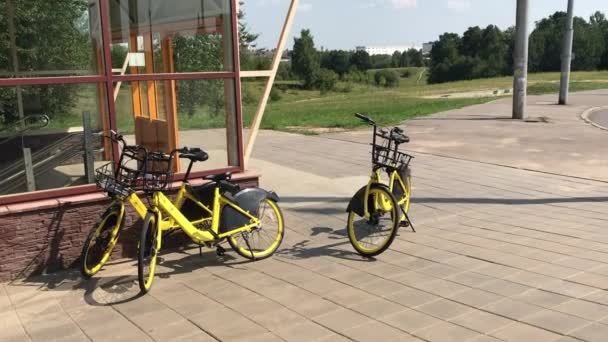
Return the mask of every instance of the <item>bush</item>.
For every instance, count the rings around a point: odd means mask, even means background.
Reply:
[[[353,91],[353,87],[352,83],[348,82],[349,83],[345,83],[344,86],[339,88],[338,91],[342,93],[351,93]]]
[[[398,74],[394,71],[390,70],[378,70],[374,75],[374,83],[378,86],[382,86],[390,88],[398,87],[399,83],[399,78]]]
[[[276,102],[280,100],[281,100],[282,96],[280,90],[276,89],[278,88],[273,87],[271,90],[270,94],[270,98],[269,96],[271,102]]]
[[[407,69],[401,72],[401,77],[403,78],[407,78],[411,77],[411,70]]]
[[[322,94],[324,94],[334,89],[338,80],[338,75],[333,71],[326,69],[320,69],[316,76],[316,80],[315,84]]]

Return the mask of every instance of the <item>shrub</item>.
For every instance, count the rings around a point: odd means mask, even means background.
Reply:
[[[399,83],[399,78],[398,74],[394,71],[390,70],[378,70],[374,75],[374,81],[377,86],[382,86],[390,88],[398,87]]]
[[[271,90],[270,94],[270,98],[269,96],[271,102],[275,102],[281,100],[282,96],[280,90],[276,89],[278,88],[273,87]]]
[[[316,86],[322,94],[324,94],[334,89],[338,80],[338,75],[333,71],[326,69],[320,69],[316,76]]]
[[[401,72],[401,77],[403,78],[407,78],[411,77],[411,70],[407,69]]]

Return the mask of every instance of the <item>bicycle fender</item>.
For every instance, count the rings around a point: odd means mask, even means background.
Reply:
[[[346,212],[351,212],[351,211],[355,212],[359,216],[364,216],[364,200],[366,188],[368,186],[364,186],[359,190],[358,190],[356,194],[352,197],[346,210]],[[388,186],[381,184],[373,184],[371,188],[384,188],[388,192],[390,192]],[[368,207],[372,207],[373,203],[368,203]]]
[[[255,188],[247,188],[240,191],[234,195],[233,202],[253,216],[257,217],[260,202],[267,199],[277,202],[280,200],[276,193],[267,191],[263,189],[253,187]],[[250,223],[250,218],[239,212],[226,204],[222,210],[220,225],[220,232],[224,233],[237,228],[241,227]]]

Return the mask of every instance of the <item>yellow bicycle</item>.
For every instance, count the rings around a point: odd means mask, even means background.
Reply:
[[[284,236],[284,219],[278,204],[279,198],[276,193],[257,188],[249,188],[241,190],[239,186],[230,181],[231,175],[227,173],[205,177],[210,182],[194,190],[186,181],[194,162],[202,162],[208,159],[208,154],[200,149],[183,148],[167,154],[161,153],[148,153],[146,174],[144,178],[144,189],[151,198],[150,205],[141,232],[138,253],[138,276],[140,289],[144,293],[148,292],[152,285],[157,264],[157,258],[162,245],[163,234],[179,230],[183,231],[192,241],[200,246],[215,247],[217,255],[223,255],[225,251],[220,244],[227,240],[232,249],[240,255],[254,261],[269,257],[279,248]],[[173,178],[171,165],[179,153],[179,158],[191,160],[188,169],[174,203],[164,193]]]
[[[145,204],[135,191],[141,186],[141,178],[144,173],[143,167],[147,152],[144,147],[137,145],[128,145],[122,136],[113,131],[108,138],[121,145],[121,154],[117,164],[111,163],[106,164],[96,170],[96,185],[113,199],[110,205],[100,217],[90,231],[84,243],[80,259],[80,270],[83,277],[90,278],[100,271],[110,257],[118,240],[121,229],[124,222],[126,204],[130,204],[141,217],[145,218],[148,211]]]
[[[411,173],[409,165],[413,157],[398,150],[400,145],[409,142],[409,139],[400,128],[396,127],[390,130],[379,128],[373,119],[361,114],[355,114],[356,117],[373,126],[372,157],[372,171],[368,184],[361,188],[352,198],[347,209],[348,214],[347,225],[348,236],[351,243],[357,252],[366,257],[372,257],[380,254],[390,246],[396,235],[399,226],[409,227],[415,232],[414,227],[408,215],[411,196]],[[383,183],[381,175],[383,170],[388,174],[388,185]]]

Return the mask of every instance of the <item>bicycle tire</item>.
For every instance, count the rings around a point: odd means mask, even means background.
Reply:
[[[138,276],[139,286],[142,293],[147,293],[151,289],[156,267],[158,252],[160,248],[158,217],[153,213],[149,213],[144,220],[143,227],[140,235],[140,239],[138,247]]]
[[[85,278],[88,279],[98,273],[108,260],[112,253],[120,234],[121,228],[124,222],[124,203],[111,205],[100,217],[96,222],[89,233],[85,241],[82,249],[80,261],[81,261],[80,268],[81,275]],[[103,236],[101,240],[98,239]]]
[[[368,199],[368,207],[370,203],[372,207],[368,209],[372,217],[370,219],[360,216],[353,210],[349,211],[347,222],[347,231],[350,243],[359,254],[365,257],[373,257],[382,253],[389,248],[396,236],[398,230],[400,213],[398,212],[400,209],[393,194],[384,187],[377,185],[372,185]],[[369,236],[379,229],[386,231],[386,237],[382,239],[372,248],[366,247],[359,236],[356,226],[360,226]],[[384,208],[377,208],[379,203]],[[362,218],[355,223],[357,217]],[[383,222],[383,227],[379,228],[381,222]],[[388,220],[382,220],[383,218]]]
[[[266,232],[266,227],[264,227],[263,217],[258,218],[263,222],[259,228],[255,228],[248,234],[252,237],[257,236],[257,241],[261,242],[263,241],[271,243],[266,247],[260,248],[255,248],[254,246],[256,238],[251,238],[248,245],[247,242],[244,233],[235,234],[229,237],[228,241],[231,247],[236,253],[245,258],[252,260],[263,260],[273,255],[279,247],[284,237],[284,217],[277,203],[269,198],[265,198],[261,203],[266,203],[271,208],[276,220],[276,233],[273,231],[270,236],[270,239],[262,238],[262,233]],[[243,243],[240,243],[237,239],[238,235],[243,239]],[[263,209],[261,217],[265,214],[267,210]],[[272,216],[268,218],[272,221]],[[251,252],[254,248],[256,251]],[[258,208],[258,215],[260,211]]]

